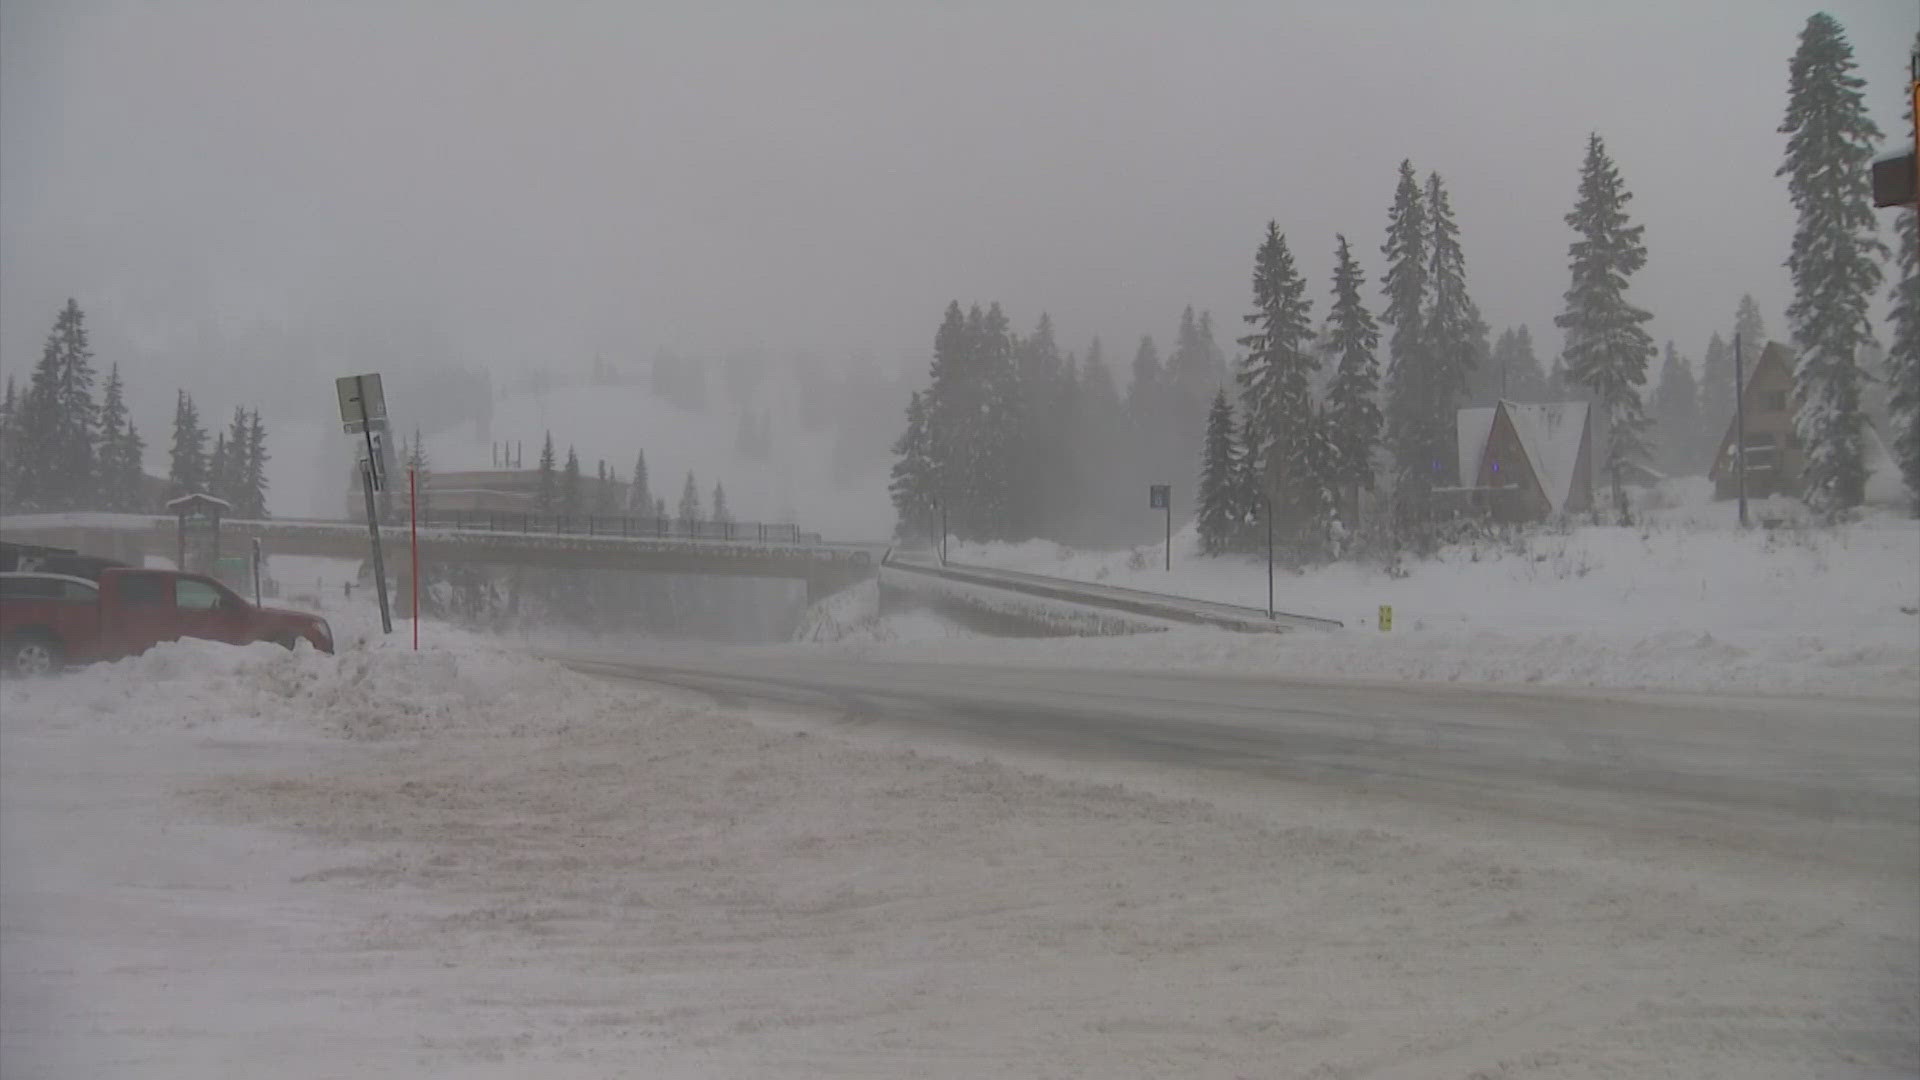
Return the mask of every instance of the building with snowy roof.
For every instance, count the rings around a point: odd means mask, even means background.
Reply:
[[[1560,514],[1586,511],[1593,506],[1591,411],[1587,402],[1524,403],[1502,400],[1491,406],[1460,409],[1456,427],[1459,474],[1464,482],[1458,491],[1472,510],[1498,520],[1512,522],[1538,520]]]

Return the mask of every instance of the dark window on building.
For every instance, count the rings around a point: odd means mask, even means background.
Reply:
[[[1788,393],[1782,389],[1775,391],[1769,391],[1764,394],[1763,403],[1766,410],[1774,412],[1785,412],[1788,408]]]

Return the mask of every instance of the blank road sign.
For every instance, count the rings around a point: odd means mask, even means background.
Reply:
[[[1150,485],[1150,509],[1168,509],[1170,504],[1170,485]]]
[[[355,430],[368,420],[382,420],[387,416],[380,374],[370,373],[365,375],[340,377],[336,381],[342,422]]]

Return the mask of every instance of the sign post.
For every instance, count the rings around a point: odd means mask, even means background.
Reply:
[[[260,606],[262,601],[261,590],[261,542],[259,537],[253,537],[251,542],[252,552],[252,573],[255,602],[256,607]]]
[[[418,651],[419,635],[419,566],[417,528],[417,470],[408,468],[409,484],[410,546],[411,568],[410,572],[412,617],[412,649]]]
[[[376,443],[374,428],[376,422],[384,422],[387,416],[380,376],[376,373],[341,377],[335,380],[343,425],[349,434],[362,434],[365,439],[366,457],[362,464],[361,476],[370,534],[383,632],[391,633],[391,615],[374,493],[382,484],[380,448]]]
[[[1171,528],[1170,485],[1153,483],[1150,487],[1150,508],[1164,510],[1166,514],[1166,534],[1165,569],[1170,573],[1171,551]]]

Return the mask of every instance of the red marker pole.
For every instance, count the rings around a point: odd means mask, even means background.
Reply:
[[[409,468],[409,494],[412,598],[413,650],[418,651],[419,635],[419,564],[417,534],[417,471]]]

